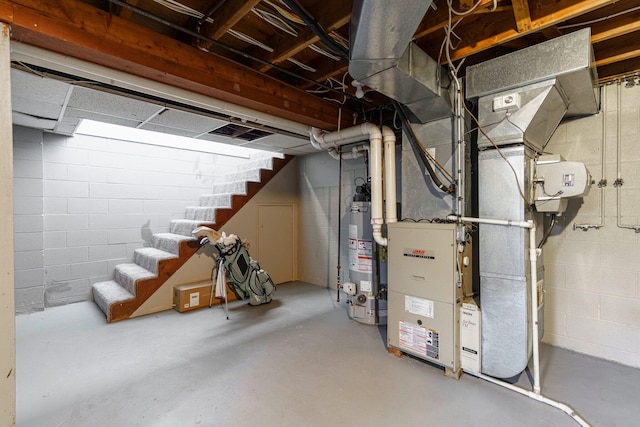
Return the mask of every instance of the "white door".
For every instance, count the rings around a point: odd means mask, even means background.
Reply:
[[[293,281],[294,277],[295,254],[294,249],[294,205],[260,205],[258,209],[258,261],[261,268],[267,271],[276,284]]]

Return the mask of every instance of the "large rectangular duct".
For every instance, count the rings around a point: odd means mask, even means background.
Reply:
[[[466,97],[470,99],[505,92],[539,82],[555,79],[557,87],[567,101],[567,117],[594,114],[598,112],[598,101],[593,89],[593,83],[597,78],[593,51],[590,38],[590,29],[586,28],[581,30],[496,58],[468,67],[466,71]]]
[[[508,227],[497,225],[481,224],[479,228],[480,296],[482,319],[482,372],[495,377],[509,378],[518,374],[526,367],[530,356],[531,338],[529,333],[531,316],[530,309],[530,262],[528,258],[529,231],[519,227]],[[502,153],[509,162],[508,164],[496,150],[485,150],[480,152],[478,161],[479,213],[480,218],[510,219],[516,221],[533,221],[542,225],[541,215],[528,208],[521,197],[513,175],[515,171],[523,188],[525,197],[529,197],[532,151],[522,145],[502,148]],[[538,280],[543,281],[543,259],[538,258]],[[537,240],[541,239],[542,226],[537,228]],[[540,320],[543,313],[539,310]]]
[[[563,117],[597,113],[599,104],[592,84],[596,77],[589,29],[585,29],[497,58],[467,68],[466,95],[468,99],[478,98],[478,120],[489,138],[482,135],[478,137],[479,156],[478,161],[478,200],[480,217],[519,221],[534,220],[539,234],[542,227],[542,215],[531,208],[532,159],[542,151]],[[537,261],[539,283],[532,284],[529,269],[527,232],[521,228],[482,224],[479,228],[479,258],[482,325],[482,372],[495,377],[508,378],[517,375],[527,366],[532,343],[530,333],[531,311],[530,304],[531,286],[538,286],[539,291],[543,278],[542,258]],[[491,148],[495,145],[500,146],[501,152]],[[514,172],[518,178],[520,188],[518,190]],[[542,306],[537,309],[542,320]]]
[[[433,1],[404,0],[401,7],[389,7],[389,0],[355,0],[353,8],[351,22],[349,74],[357,81],[382,93],[406,106],[420,122],[425,123],[452,115],[452,94],[447,90],[441,88],[449,86],[448,72],[411,41],[416,29]]]
[[[466,68],[466,97],[470,99],[478,97],[478,119],[493,143],[482,133],[478,139],[478,147],[483,148],[490,147],[494,144],[507,145],[523,142],[541,152],[564,116],[577,116],[597,113],[599,104],[592,82],[597,78],[590,39],[590,32],[588,28]]]

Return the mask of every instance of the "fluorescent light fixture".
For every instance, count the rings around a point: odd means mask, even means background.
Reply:
[[[82,119],[75,133],[80,134],[120,140],[179,149],[246,158],[249,158],[251,154],[262,150],[259,150],[227,144],[173,135],[128,127],[85,119]]]

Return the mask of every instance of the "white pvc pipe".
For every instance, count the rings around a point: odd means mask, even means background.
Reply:
[[[446,218],[451,221],[472,222],[497,225],[510,226],[514,226],[522,228],[531,228],[535,225],[530,221],[519,221],[509,220],[489,219],[483,218],[463,217],[459,217],[455,215],[450,215]]]
[[[566,413],[571,417],[579,424],[584,427],[590,427],[590,424],[585,420],[573,409],[568,405],[551,399],[539,394],[521,388],[486,375],[470,371],[463,371],[466,373],[516,392],[533,399],[559,409]]]
[[[371,136],[370,141],[370,155],[371,177],[371,203],[372,209],[371,222],[373,230],[373,237],[377,244],[387,247],[387,239],[382,237],[383,211],[383,205],[382,166],[382,140],[381,136]]]
[[[396,192],[396,176],[395,153],[395,147],[396,139],[395,134],[388,126],[383,126],[382,129],[384,148],[384,180],[385,190],[386,212],[386,224],[397,222],[397,212],[396,203],[397,199]]]
[[[363,140],[363,136],[368,135],[370,143],[371,189],[371,199],[372,213],[371,220],[374,240],[380,245],[387,246],[387,239],[382,237],[383,214],[382,171],[382,132],[377,126],[371,123],[364,123],[360,125],[334,132],[326,133],[316,128],[310,128],[310,136],[311,144],[317,149],[322,150],[334,148],[343,145]]]
[[[542,250],[537,248],[536,241],[536,227],[534,221],[529,221],[531,225],[529,229],[529,249],[531,276],[531,300],[532,322],[532,336],[533,358],[533,373],[534,377],[533,392],[539,395],[541,390],[539,368],[539,342],[538,319],[537,266],[537,258]]]
[[[363,124],[329,133],[325,133],[321,130],[317,128],[310,128],[310,137],[312,145],[319,150],[324,150],[338,146],[365,140],[368,135],[370,140],[373,136],[381,137],[380,129],[372,123],[363,123]]]
[[[533,399],[560,409],[566,413],[582,426],[589,427],[589,424],[582,418],[569,406],[563,403],[555,401],[546,397],[541,394],[539,359],[538,308],[537,281],[537,258],[540,254],[540,249],[537,248],[536,241],[536,229],[534,221],[518,221],[489,219],[466,217],[458,217],[451,215],[446,219],[470,222],[508,226],[516,226],[529,229],[529,245],[531,288],[532,333],[533,361],[533,391],[525,390],[519,387],[513,385],[479,373],[464,371],[470,374],[524,395]]]
[[[362,156],[364,152],[369,150],[368,145],[361,145],[353,147],[350,151],[344,152],[339,154],[337,148],[332,148],[327,151],[330,156],[335,159],[339,160],[341,156],[343,160],[349,160],[358,158]]]
[[[536,241],[536,227],[533,221],[519,221],[479,218],[465,217],[457,217],[454,215],[449,215],[446,219],[462,222],[472,222],[496,225],[509,226],[515,226],[529,229],[529,251],[530,267],[531,289],[531,314],[532,318],[531,325],[533,360],[533,390],[535,394],[539,395],[541,391],[539,369],[539,356],[538,309],[537,278],[537,259],[541,250],[537,248]]]

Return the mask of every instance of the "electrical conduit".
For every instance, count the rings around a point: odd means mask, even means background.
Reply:
[[[622,107],[622,103],[621,99],[622,95],[621,90],[621,81],[618,81],[617,86],[617,120],[616,143],[616,149],[617,153],[616,162],[617,178],[613,185],[616,187],[617,203],[617,228],[631,229],[640,234],[640,225],[636,225],[624,224],[622,221],[622,186],[624,182],[621,175],[622,149],[621,127]]]

